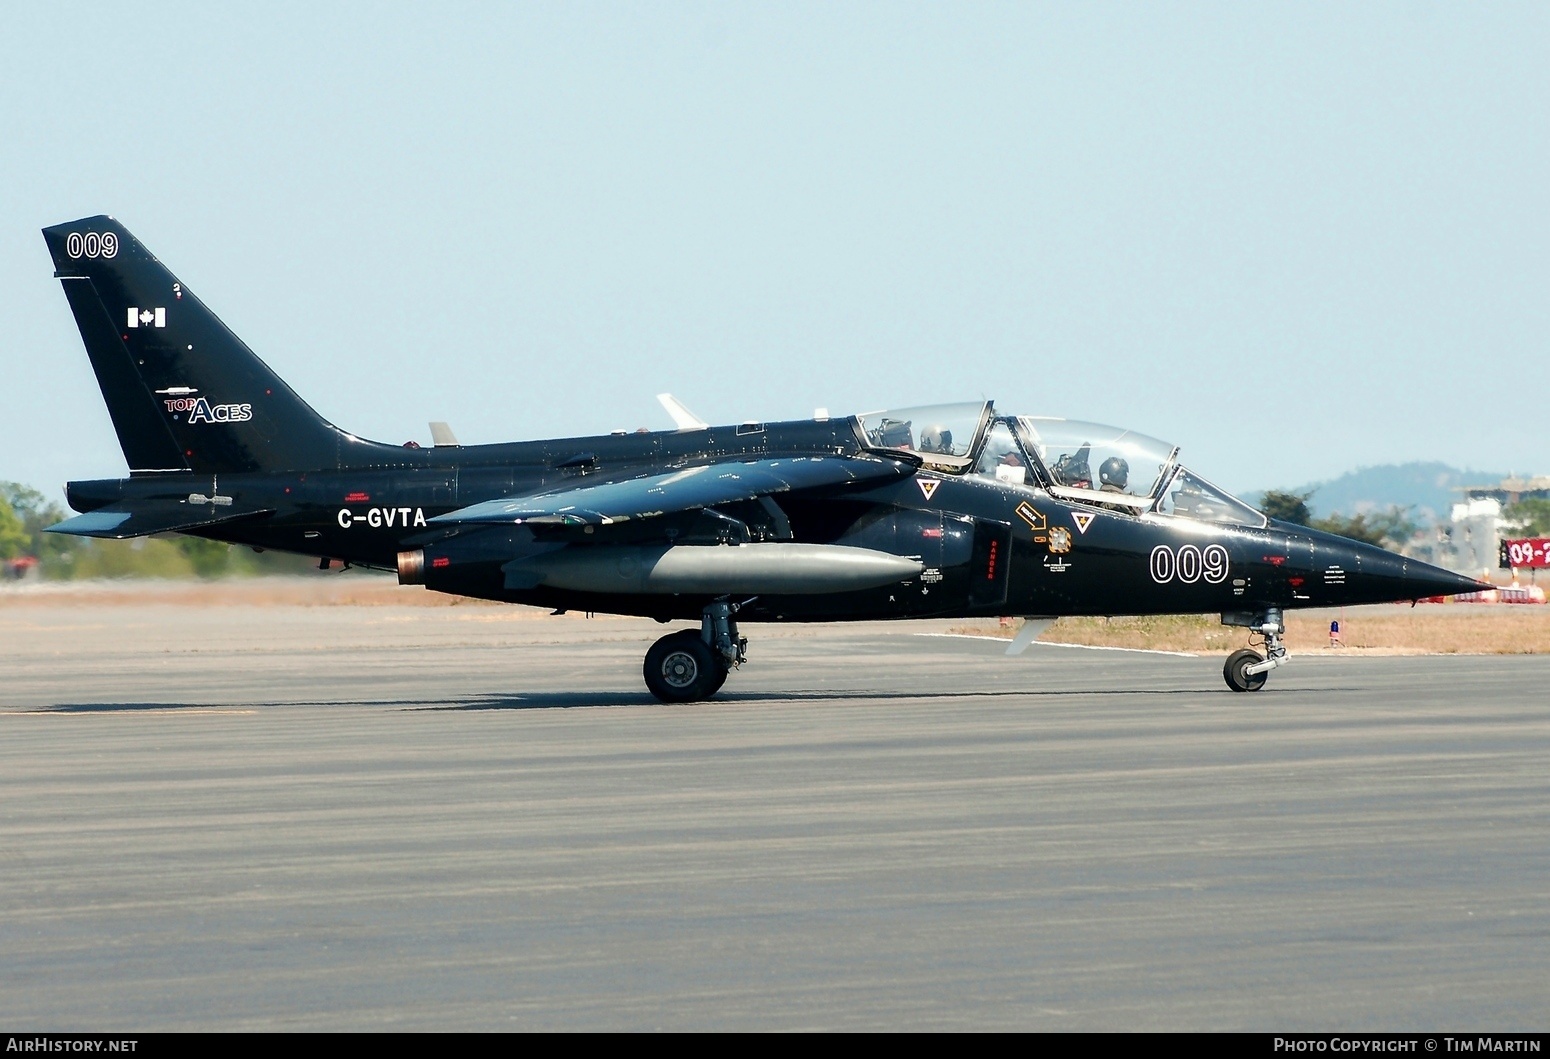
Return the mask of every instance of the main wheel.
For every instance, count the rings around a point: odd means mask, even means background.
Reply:
[[[1230,655],[1224,666],[1224,677],[1229,688],[1236,692],[1247,692],[1260,690],[1267,680],[1268,672],[1250,674],[1245,671],[1248,667],[1264,660],[1262,656],[1252,649],[1242,649]]]
[[[719,690],[727,678],[727,670],[715,653],[703,640],[698,630],[685,630],[660,638],[646,654],[643,670],[645,682],[653,695],[663,702],[691,702],[709,698]]]

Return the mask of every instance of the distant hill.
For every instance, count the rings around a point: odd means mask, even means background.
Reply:
[[[1458,487],[1497,481],[1507,476],[1503,473],[1458,469],[1440,462],[1413,462],[1404,464],[1360,468],[1332,480],[1299,486],[1290,491],[1301,493],[1313,492],[1308,505],[1316,517],[1324,517],[1336,512],[1349,516],[1372,511],[1384,511],[1392,506],[1411,507],[1411,518],[1421,523],[1448,519],[1452,504],[1461,499]],[[1252,497],[1251,502],[1257,502],[1262,493]]]

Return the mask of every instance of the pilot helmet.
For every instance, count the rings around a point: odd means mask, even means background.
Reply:
[[[1128,462],[1121,458],[1116,456],[1111,456],[1100,465],[1100,482],[1105,485],[1110,485],[1121,488],[1126,487],[1128,480]]]
[[[952,454],[952,431],[939,425],[932,425],[922,431],[920,439],[920,451],[944,454]]]

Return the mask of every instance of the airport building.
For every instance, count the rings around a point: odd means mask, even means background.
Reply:
[[[1498,568],[1502,539],[1513,536],[1515,529],[1503,516],[1503,510],[1526,499],[1550,499],[1550,475],[1523,477],[1512,475],[1496,483],[1462,487],[1463,499],[1453,505],[1449,524],[1438,526],[1438,545],[1435,561],[1453,570],[1474,575],[1487,574]]]
[[[1478,499],[1494,499],[1505,508],[1526,499],[1550,499],[1550,475],[1542,475],[1524,478],[1513,475],[1495,484],[1463,487],[1466,502]]]

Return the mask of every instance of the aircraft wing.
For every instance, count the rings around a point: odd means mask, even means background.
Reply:
[[[878,484],[912,475],[916,466],[910,461],[870,457],[810,456],[723,462],[612,482],[585,485],[583,480],[568,488],[480,503],[430,519],[432,524],[607,525],[796,491],[850,485]]]
[[[272,514],[273,510],[218,511],[211,507],[193,505],[180,501],[144,501],[131,504],[112,504],[71,518],[46,528],[46,532],[50,532],[104,539],[125,539],[161,533],[191,530]]]

